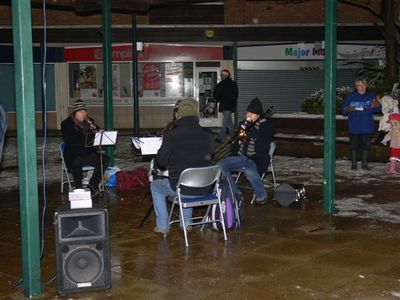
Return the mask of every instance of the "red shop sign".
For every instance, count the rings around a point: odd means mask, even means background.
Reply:
[[[178,62],[199,61],[203,60],[207,61],[218,60],[223,60],[223,50],[222,46],[202,46],[186,45],[164,44],[143,44],[143,51],[138,51],[137,61],[155,61],[160,62],[169,61]],[[68,47],[64,48],[64,62],[82,62],[103,61],[103,50],[101,46],[96,47]],[[112,47],[112,61],[132,61],[132,49],[131,45],[117,45]]]

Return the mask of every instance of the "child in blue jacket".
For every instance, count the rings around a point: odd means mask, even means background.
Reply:
[[[370,138],[375,129],[374,125],[373,114],[381,111],[381,107],[374,94],[367,91],[367,82],[363,79],[358,79],[355,81],[356,91],[346,96],[341,108],[341,111],[344,116],[348,116],[348,128],[350,140],[351,156],[351,170],[357,170],[357,150],[361,148],[362,154],[362,169],[368,169],[368,152],[370,144]]]

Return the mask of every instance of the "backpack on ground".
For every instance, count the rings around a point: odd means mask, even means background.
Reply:
[[[235,230],[240,228],[242,222],[243,216],[243,203],[242,198],[238,199],[237,195],[234,193],[230,182],[226,176],[222,176],[219,182],[219,184],[221,191],[221,204],[223,212],[224,221],[226,230]],[[210,217],[211,221],[213,220],[220,219],[220,214],[218,205],[214,204],[210,210]],[[222,227],[221,223],[216,222],[211,224],[216,231],[222,231]]]

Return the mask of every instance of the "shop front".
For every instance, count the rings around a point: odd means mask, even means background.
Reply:
[[[239,88],[238,115],[243,117],[248,103],[252,98],[257,97],[263,102],[264,107],[273,106],[275,114],[288,114],[301,112],[301,108],[304,98],[318,90],[323,88],[323,76],[325,48],[322,42],[314,43],[293,43],[245,46],[238,47],[238,67],[237,80]],[[384,64],[385,50],[384,46],[375,44],[347,44],[337,44],[337,68],[336,73],[337,87],[346,86],[353,87],[357,69],[361,66],[350,62],[364,60],[373,60]]]
[[[210,46],[159,44],[145,44],[138,46],[137,65],[139,102],[140,112],[140,128],[162,128],[171,120],[174,103],[181,99],[191,97],[199,101],[199,115],[201,124],[205,126],[220,126],[221,122],[213,96],[213,90],[219,79],[219,70],[228,63],[223,61],[223,48],[219,46]],[[102,46],[97,47],[69,47],[64,49],[64,59],[68,66],[68,108],[79,98],[86,102],[101,120],[101,109],[103,105],[103,57]],[[131,128],[133,124],[133,118],[132,73],[132,50],[130,45],[114,45],[112,49],[113,100],[115,117],[114,128]]]

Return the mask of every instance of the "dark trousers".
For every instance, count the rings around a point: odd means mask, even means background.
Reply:
[[[93,152],[94,153],[85,154],[84,156],[80,156],[74,159],[71,168],[75,184],[75,188],[82,188],[82,166],[90,166],[94,167],[94,171],[89,183],[93,188],[97,188],[102,178],[101,169],[101,160],[103,164],[103,173],[108,165],[109,158],[103,154],[100,159],[100,154]]]
[[[350,134],[350,147],[352,151],[355,151],[359,149],[368,151],[370,146],[370,140],[371,134]]]

